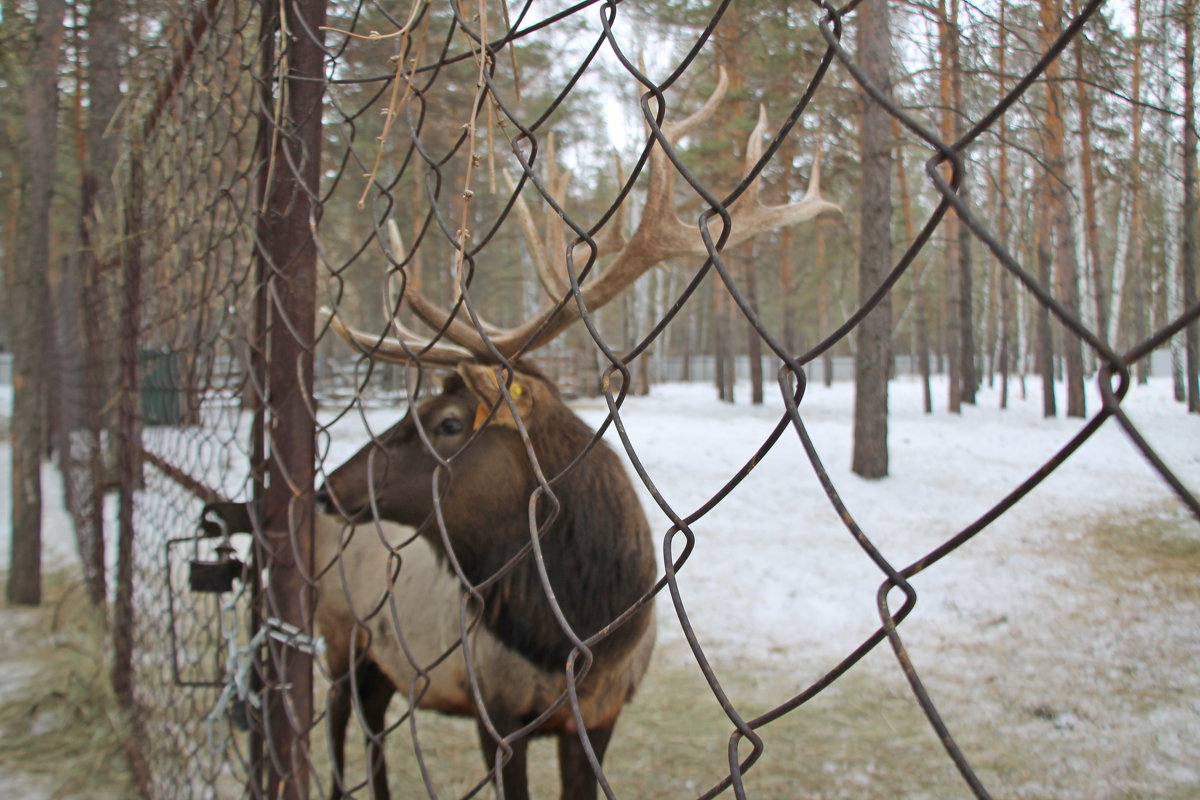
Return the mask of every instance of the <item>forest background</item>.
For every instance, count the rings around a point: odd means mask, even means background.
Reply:
[[[713,380],[718,398],[731,402],[739,363],[748,365],[751,401],[761,403],[775,364],[763,351],[765,331],[793,354],[815,354],[810,379],[831,379],[836,357],[855,362],[854,473],[873,479],[887,474],[888,375],[901,368],[919,375],[926,412],[961,413],[987,384],[1001,408],[1034,382],[1044,416],[1088,416],[1086,382],[1125,366],[1104,356],[1135,351],[1132,379],[1145,380],[1153,360],[1140,348],[1158,331],[1179,329],[1161,340],[1177,401],[1200,412],[1196,310],[1197,153],[1195,88],[1196,0],[1075,4],[943,1],[936,3],[866,2],[847,15],[846,41],[863,75],[835,63],[760,177],[763,199],[774,204],[800,199],[818,169],[825,196],[842,209],[809,225],[774,230],[723,254],[741,294],[762,323],[752,327],[713,275],[631,367],[636,392],[660,380]],[[224,73],[218,56],[199,91],[211,104],[183,109],[160,102],[197,33],[190,24],[224,5],[5,0],[0,7],[0,182],[5,211],[0,253],[6,314],[0,320],[0,351],[13,351],[13,542],[7,594],[14,603],[38,602],[38,465],[52,438],[56,400],[66,387],[47,343],[113,342],[115,329],[138,322],[120,314],[120,229],[129,187],[114,185],[141,136],[155,127],[183,165],[169,183],[150,170],[147,203],[183,211],[145,237],[161,239],[164,258],[139,275],[148,323],[132,337],[149,350],[184,351],[183,382],[191,380],[184,325],[217,328],[229,320],[185,307],[212,276],[192,241],[173,227],[198,200],[187,188],[253,156],[198,148],[189,131],[248,120],[255,97],[232,62]],[[395,27],[394,8],[330,3],[328,21],[337,55],[327,72],[324,150],[340,156],[322,164],[320,289],[349,321],[380,319],[379,259],[359,258],[382,217],[359,209],[358,174],[387,189],[388,212],[406,236],[418,228],[423,173],[399,169],[403,146],[387,135],[388,116],[377,113],[393,50],[384,42],[348,47],[336,28]],[[514,41],[501,89],[540,122],[545,156],[536,167],[575,220],[602,219],[646,143],[638,84],[604,53],[561,104],[553,100],[582,58],[578,43],[595,14],[556,21],[552,35]],[[710,41],[668,96],[672,116],[696,110],[726,75],[729,93],[722,112],[678,143],[683,166],[720,195],[743,179],[759,110],[778,125],[824,53],[820,7],[797,2],[729,3]],[[527,236],[512,225],[494,231],[474,290],[489,320],[509,327],[528,317],[540,298]],[[668,71],[714,13],[714,4],[660,1],[622,9],[620,37],[653,75]],[[665,315],[698,266],[681,260],[650,272],[595,319],[602,336],[619,350],[633,348]],[[476,66],[465,59],[447,65],[426,104],[422,143],[431,153],[450,152],[475,104]],[[492,120],[480,125],[481,179],[462,229],[486,230],[508,202],[502,174],[490,170],[491,155],[511,157],[512,131]],[[591,341],[577,329],[542,351],[552,373],[575,393],[590,393],[605,365]],[[415,252],[405,274],[431,298],[453,303],[457,283],[444,242]],[[951,211],[920,250],[907,250],[942,199],[934,179],[949,180],[978,222],[973,230]],[[91,348],[78,388],[103,394],[119,373],[115,351]],[[473,154],[437,165],[445,187],[472,189]],[[333,376],[355,360],[326,335],[316,352],[319,372]],[[104,606],[103,538],[89,594]],[[979,231],[986,230],[1031,278],[996,258]],[[1056,58],[1042,61],[1061,32],[1087,20]],[[907,266],[881,302],[870,299],[898,262]],[[430,16],[431,41],[450,27],[445,11]],[[109,426],[114,406],[100,398],[95,428]],[[988,116],[1002,97],[1023,89],[1003,116]],[[940,153],[918,130],[964,147]],[[453,188],[443,196],[447,219],[460,211]],[[864,76],[880,93],[868,102],[860,85]],[[199,406],[182,410],[185,425],[199,418]],[[213,247],[247,256],[234,241]],[[680,217],[695,220],[695,197]]]
[[[1061,302],[1120,352],[1195,302],[1195,0],[1139,0],[1106,4],[1020,101],[965,152],[963,196],[1029,270],[1055,287]],[[16,332],[39,327],[21,293],[25,274],[45,276],[48,298],[61,283],[89,281],[78,254],[89,247],[84,219],[105,195],[123,139],[121,105],[154,84],[183,37],[184,8],[108,1],[26,3],[6,0],[0,25],[0,189],[4,198],[3,265],[10,313],[0,320],[0,351],[12,350]],[[1071,391],[1066,413],[1081,414],[1078,382],[1097,367],[1092,353],[1064,334],[952,214],[895,289],[888,338],[893,353],[910,357],[914,372],[948,371],[954,379],[944,405],[954,413],[981,384],[1033,372],[1064,376]],[[781,201],[801,196],[815,153],[822,153],[826,193],[845,210],[845,218],[763,236],[731,257],[749,299],[794,354],[805,351],[845,320],[857,305],[862,171],[862,94],[848,74],[835,68],[821,85],[802,129],[788,138],[764,178],[766,198]],[[889,86],[898,107],[949,142],[959,138],[1030,68],[1078,7],[1060,2],[967,4],[945,0],[891,4]],[[813,5],[792,1],[731,5],[708,54],[709,68],[693,70],[692,101],[711,92],[719,64],[730,73],[728,111],[685,143],[686,164],[706,183],[730,186],[741,174],[745,145],[760,105],[774,121],[786,114],[797,78],[813,68],[824,46]],[[614,154],[628,167],[643,143],[636,99],[640,88],[601,59],[587,83],[556,114],[553,126],[561,159],[572,172],[572,211],[585,217],[617,183]],[[734,353],[748,354],[755,396],[761,383],[759,336],[743,334],[734,308],[715,290],[709,302],[693,302],[642,365],[648,379],[664,374],[666,358],[683,358],[677,377],[692,378],[689,356],[715,356],[713,376],[723,397],[732,391]],[[930,148],[890,118],[893,128],[884,155],[892,165],[891,250],[896,259],[938,199],[922,169]],[[709,18],[708,3],[639,3],[636,47],[663,62]],[[569,18],[560,35],[513,49],[525,105],[533,109],[545,101],[574,57]],[[688,266],[657,270],[601,320],[617,341],[631,341],[660,315]],[[523,316],[537,299],[519,236],[494,248],[497,257],[487,276],[503,325]],[[1172,368],[1182,398],[1195,383],[1195,325],[1172,341]],[[347,203],[324,208],[324,230],[342,229],[349,245],[371,221]],[[378,71],[379,63],[355,63],[368,49],[346,51],[333,79]],[[340,107],[352,106],[374,88],[347,82],[329,92]],[[347,307],[370,302],[378,287],[348,275]],[[347,128],[330,125],[328,150],[337,152]],[[855,355],[852,336],[823,356]],[[362,142],[380,121],[364,119],[356,134]],[[446,107],[446,125],[465,117],[460,108]],[[443,273],[425,268],[426,282],[450,282]],[[38,231],[44,205],[50,237]],[[1059,413],[1047,393],[1045,413]]]

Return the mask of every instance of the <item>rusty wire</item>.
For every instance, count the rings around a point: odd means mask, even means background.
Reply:
[[[303,563],[312,524],[312,481],[301,446],[316,439],[316,480],[338,465],[329,452],[330,429],[339,421],[361,419],[364,437],[377,437],[368,409],[413,404],[436,383],[420,349],[407,372],[351,357],[298,291],[291,267],[306,258],[298,227],[282,245],[272,226],[299,202],[316,250],[316,301],[384,336],[403,311],[403,287],[420,283],[450,296],[455,318],[483,331],[491,294],[503,293],[494,252],[506,253],[521,191],[545,200],[563,238],[568,286],[558,308],[577,307],[586,337],[579,349],[538,352],[559,381],[600,384],[609,414],[598,435],[614,430],[636,475],[658,503],[664,570],[654,592],[672,603],[696,666],[732,726],[724,775],[698,794],[748,796],[744,778],[765,751],[758,731],[811,701],[886,641],[923,712],[973,795],[990,796],[909,659],[899,628],[918,600],[910,580],[985,530],[1058,468],[1110,419],[1117,422],[1193,514],[1200,517],[1196,495],[1165,465],[1121,408],[1134,365],[1200,316],[1198,303],[1122,354],[1061,303],[1001,240],[961,189],[971,149],[1040,80],[1045,69],[1092,21],[1103,0],[1093,0],[1075,16],[1048,52],[957,141],[949,143],[866,79],[844,34],[862,6],[813,2],[813,16],[825,44],[785,102],[790,110],[756,163],[724,195],[692,171],[663,128],[679,115],[677,99],[702,70],[731,4],[720,2],[668,75],[656,82],[614,32],[623,4],[586,0],[539,20],[526,2],[486,29],[470,4],[412,4],[412,14],[364,2],[337,8],[337,25],[321,29],[325,6],[209,3],[193,18],[164,21],[179,34],[149,70],[146,108],[125,115],[131,142],[122,189],[125,217],[92,222],[99,255],[88,297],[60,299],[59,348],[82,340],[84,359],[62,357],[73,391],[60,394],[59,452],[84,553],[118,540],[122,555],[114,625],[128,627],[134,680],[128,704],[140,726],[141,792],[152,797],[264,796],[311,781],[326,793],[322,706],[306,708],[292,670],[329,677],[314,654],[312,612],[317,582],[342,566]],[[804,401],[810,367],[847,338],[912,269],[952,211],[1011,276],[1096,356],[1103,405],[1062,449],[981,517],[907,566],[889,562],[843,502],[805,425]],[[816,114],[811,102],[838,67],[931,153],[924,171],[941,199],[875,294],[812,348],[798,354],[761,318],[727,254],[732,206],[778,158],[782,144]],[[879,572],[878,628],[825,674],[771,709],[748,718],[727,694],[697,637],[676,580],[696,547],[694,525],[742,483],[767,453],[794,444],[802,448],[832,507]],[[786,411],[752,456],[710,500],[684,516],[663,500],[621,421],[634,363],[658,344],[699,290],[716,281],[780,363],[778,382]],[[638,194],[656,147],[704,210],[695,224],[709,254],[639,341],[614,338],[583,300],[582,286],[598,267],[596,240],[624,202]],[[603,51],[614,58],[638,90],[645,143],[605,209],[576,219],[548,173],[550,133]],[[591,39],[577,68],[565,70],[534,117],[514,101],[509,51],[574,19],[589,19]],[[231,594],[185,592],[188,561],[220,562],[230,532],[206,517],[206,508],[230,501],[255,507],[237,557],[250,565]],[[476,156],[482,141],[516,175],[515,188],[479,212],[471,172],[490,168]],[[322,155],[298,138],[318,117],[289,117],[291,95],[316,86],[325,95]],[[595,641],[574,641],[570,690],[549,712],[578,705],[574,681],[587,673]],[[423,786],[435,793],[411,712],[386,729],[388,738],[411,729]],[[301,44],[324,54],[317,76],[294,74]],[[100,511],[102,490],[116,482],[123,511],[115,518]],[[97,386],[85,363],[110,365],[123,381]],[[388,241],[386,223],[402,214],[407,227],[402,251]],[[281,573],[294,570],[292,584],[260,586],[258,568]],[[541,717],[505,738],[493,729],[503,751],[536,730]],[[535,495],[554,503],[558,475],[540,476]],[[121,474],[109,476],[106,449],[121,451]],[[534,523],[530,541],[518,556],[541,560]],[[346,793],[366,798],[367,787],[346,775]],[[367,32],[379,24],[404,33],[391,40]],[[162,393],[145,381],[161,368],[167,372]],[[316,384],[285,408],[279,395]],[[436,481],[453,480],[453,461],[442,461]],[[492,773],[480,772],[468,794],[484,791]],[[78,304],[85,306],[82,330],[68,324]],[[616,793],[592,757],[601,789]],[[391,554],[394,576],[405,553],[397,546]],[[898,609],[888,602],[893,587],[905,595]],[[269,485],[283,498],[262,506]],[[271,192],[291,180],[293,194]],[[484,336],[498,362],[507,358]],[[294,447],[300,460],[282,463]],[[340,679],[357,689],[355,673]],[[579,351],[594,359],[580,368]]]

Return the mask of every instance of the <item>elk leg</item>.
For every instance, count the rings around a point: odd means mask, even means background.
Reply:
[[[385,757],[385,744],[383,736],[387,708],[396,690],[390,679],[372,662],[366,662],[360,667],[358,675],[359,682],[358,686],[366,732],[366,748],[372,800],[390,800]]]
[[[372,661],[363,661],[356,669],[355,679],[367,734],[366,745],[373,800],[389,800],[389,794],[382,736],[387,707],[395,691],[393,684]],[[340,800],[346,797],[344,776],[345,758],[345,740],[350,717],[353,709],[352,685],[347,674],[330,688],[327,698],[327,712],[329,719],[332,763],[331,800]]]
[[[527,756],[528,740],[526,736],[510,743],[512,751],[511,757],[502,769],[503,800],[529,800],[527,773]],[[500,745],[483,723],[479,722],[478,727],[482,751],[489,771],[494,769]],[[503,725],[501,720],[493,716],[493,723],[502,736],[519,728],[520,724]]]
[[[560,773],[562,791],[561,796],[562,800],[595,800],[598,795],[598,782],[578,733],[564,731],[558,735],[558,746]],[[602,763],[613,729],[612,724],[605,727],[587,731],[588,738],[598,762]]]
[[[330,796],[331,800],[339,800],[344,797],[343,788],[345,757],[345,735],[352,708],[348,673],[334,682],[327,694],[327,709],[332,765],[332,770]]]

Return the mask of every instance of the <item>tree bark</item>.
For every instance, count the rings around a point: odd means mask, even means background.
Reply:
[[[1197,148],[1195,80],[1196,43],[1195,39],[1197,0],[1184,0],[1183,7],[1184,43],[1184,108],[1183,112],[1184,144],[1184,192],[1181,255],[1180,262],[1183,307],[1187,308],[1196,301],[1197,217]],[[1200,323],[1193,323],[1185,329],[1186,402],[1189,413],[1200,413]]]
[[[997,263],[999,298],[999,341],[998,370],[1000,374],[1000,389],[999,408],[1004,409],[1008,408],[1011,341],[1010,276],[1002,266]],[[1009,244],[1009,209],[1007,204],[1008,190],[1008,162],[1007,133],[1005,117],[996,120],[999,127],[999,141],[998,186],[996,210],[998,217],[998,232],[1000,243],[1007,248]],[[1001,0],[999,8],[999,31],[998,58],[1000,75],[1006,74],[1007,50],[1006,0]],[[1005,88],[1002,82],[998,91],[1003,98]]]
[[[57,130],[57,67],[62,47],[65,0],[39,0],[24,97],[25,130],[24,165],[17,253],[13,265],[9,315],[12,325],[14,395],[12,421],[12,535],[7,593],[9,603],[35,605],[41,600],[41,522],[42,490],[40,476],[46,392],[44,346],[47,330],[48,274],[50,263],[51,210],[56,164]]]
[[[1047,108],[1045,130],[1045,146],[1049,185],[1049,202],[1055,245],[1055,272],[1058,298],[1063,307],[1075,316],[1079,311],[1078,280],[1079,271],[1075,237],[1071,217],[1069,193],[1063,181],[1067,165],[1060,64],[1056,59],[1046,69],[1046,90]],[[1071,417],[1082,417],[1086,414],[1083,385],[1082,341],[1073,331],[1065,330],[1061,342],[1066,374],[1066,414]],[[1057,0],[1040,0],[1042,44],[1048,48],[1057,37],[1061,29],[1060,8]]]
[[[1043,303],[1036,303],[1036,321],[1037,337],[1035,357],[1036,368],[1042,379],[1043,415],[1048,418],[1055,417],[1057,413],[1055,393],[1054,355],[1050,311]],[[1049,191],[1043,187],[1039,194],[1038,227],[1036,251],[1037,255],[1039,283],[1048,290],[1051,285],[1053,260],[1050,224],[1050,207]],[[1043,177],[1043,181],[1051,179]]]
[[[1130,176],[1131,207],[1129,241],[1129,250],[1132,254],[1130,279],[1132,283],[1132,316],[1133,336],[1136,341],[1144,341],[1149,334],[1149,322],[1147,285],[1149,281],[1144,258],[1144,214],[1142,196],[1142,178],[1141,167],[1143,111],[1142,106],[1143,60],[1143,24],[1141,0],[1134,0],[1135,29],[1133,46],[1134,54],[1132,85],[1132,142]],[[1147,383],[1149,378],[1149,357],[1139,360],[1137,367],[1137,378],[1139,383]]]
[[[748,339],[747,350],[752,405],[762,405],[764,401],[763,386],[764,375],[762,367],[763,347],[759,332],[751,321],[747,320],[746,331]],[[754,261],[754,243],[748,240],[742,247],[746,298],[750,308],[757,317],[759,314],[756,271]]]
[[[1093,298],[1097,331],[1104,336],[1108,328],[1108,305],[1105,296],[1096,205],[1096,196],[1091,127],[1091,100],[1085,80],[1086,68],[1083,48],[1087,37],[1081,36],[1075,40],[1076,86],[1079,108],[1080,163],[1082,178],[1082,195],[1084,215],[1084,233],[1087,259],[1091,274],[1093,289]]]
[[[858,287],[859,304],[863,304],[879,287],[891,264],[891,135],[890,116],[884,108],[864,94],[861,131],[862,201]],[[852,467],[855,474],[868,478],[885,477],[888,471],[887,428],[887,398],[891,348],[891,312],[889,295],[884,298],[859,325],[857,353],[855,359],[856,386],[854,436]],[[866,78],[887,95],[891,90],[891,35],[888,2],[882,1],[860,6],[860,59]]]
[[[829,331],[830,322],[829,315],[829,298],[826,232],[827,223],[816,219],[814,265],[817,277],[818,339],[824,337]],[[823,383],[827,388],[833,383],[833,361],[832,348],[828,348],[822,353]]]
[[[725,285],[714,272],[710,277],[713,283],[713,347],[715,362],[714,378],[720,402],[734,403],[735,363],[732,336],[732,303],[727,293]]]
[[[795,321],[795,306],[793,268],[793,234],[791,226],[785,226],[780,231],[780,261],[778,283],[780,296],[782,323],[782,341],[789,355],[796,355],[798,348]],[[785,202],[791,199],[790,183],[791,167],[795,160],[796,142],[795,136],[790,136],[782,143],[779,153],[780,162],[787,166],[780,176],[780,190]],[[819,138],[816,152],[820,152]]]
[[[90,531],[77,531],[89,598],[95,606],[104,606],[107,598],[106,571],[106,535],[104,523],[104,495],[108,480],[103,430],[116,428],[111,413],[105,413],[106,397],[115,396],[115,387],[107,387],[115,373],[103,335],[112,325],[101,302],[100,275],[102,252],[113,243],[105,241],[94,210],[112,207],[113,188],[112,177],[117,161],[119,135],[110,125],[122,98],[120,68],[122,41],[119,5],[113,0],[92,0],[88,15],[87,76],[88,106],[84,123],[86,158],[82,160],[79,271],[74,277],[79,295],[79,315],[82,335],[79,347],[83,357],[84,385],[81,410],[88,435],[86,441],[89,482],[85,514]],[[108,441],[115,447],[116,437],[110,434]]]
[[[944,239],[945,303],[945,343],[947,360],[948,396],[948,410],[952,413],[961,413],[962,393],[963,336],[961,306],[963,294],[961,265],[958,252],[961,241],[958,233],[959,221],[954,210],[949,209],[942,225]],[[945,0],[940,0],[938,20],[939,38],[939,91],[941,107],[941,135],[946,142],[954,141],[954,96],[952,79],[954,52],[949,12]],[[948,163],[943,169],[943,176],[948,182],[952,176],[952,168]]]
[[[915,317],[914,321],[916,358],[923,391],[923,409],[926,414],[931,414],[933,409],[931,383],[927,317],[925,293],[922,284],[923,262],[919,259],[912,264],[911,276]],[[906,179],[903,155],[900,151],[895,159],[896,163],[896,175],[901,201],[901,215],[906,245],[911,244],[916,237],[911,198]],[[892,129],[895,140],[899,142],[901,133],[899,119],[893,118]]]
[[[961,382],[960,397],[962,402],[974,405],[979,383],[975,363],[975,349],[972,263],[971,256],[972,233],[961,221],[957,219],[959,290],[957,312],[959,319],[961,365],[959,373]],[[951,0],[951,14],[948,45],[950,54],[952,105],[954,112],[952,118],[953,139],[960,140],[965,133],[963,116],[962,77],[959,48],[960,37],[959,14],[959,0]],[[960,186],[960,193],[968,189],[965,183]]]

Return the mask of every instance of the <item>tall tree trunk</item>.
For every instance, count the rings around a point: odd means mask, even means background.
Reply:
[[[971,253],[972,235],[969,229],[959,220],[957,225],[958,247],[959,294],[957,311],[959,318],[961,366],[960,370],[962,402],[974,405],[977,388],[979,384],[975,362],[976,349],[974,331],[973,286]],[[949,38],[953,119],[953,133],[955,141],[961,139],[965,132],[962,110],[964,106],[962,94],[962,70],[960,64],[960,51],[959,0],[951,0],[951,17],[949,29]],[[960,188],[960,192],[965,191],[967,187],[964,183]]]
[[[890,116],[885,109],[864,94],[861,131],[862,199],[858,285],[859,304],[864,303],[881,284],[891,265],[891,137]],[[856,377],[854,439],[852,465],[853,472],[861,477],[876,478],[886,476],[888,471],[887,429],[887,399],[891,349],[891,312],[889,295],[859,324],[855,366]],[[891,35],[889,6],[885,0],[860,7],[859,51],[864,74],[882,93],[891,94]]]
[[[785,226],[779,232],[780,240],[779,288],[782,322],[782,341],[789,355],[796,355],[798,346],[795,324],[795,306],[793,268],[793,234],[791,226]],[[789,136],[784,140],[779,151],[780,162],[790,168],[783,171],[780,177],[780,190],[785,202],[790,201],[790,184],[791,166],[794,162],[796,149],[796,136]],[[816,149],[818,159],[821,148],[819,131]]]
[[[724,66],[728,74],[732,121],[748,119],[745,97],[744,38],[745,33],[740,8],[734,3],[727,10],[723,25],[717,31],[718,45],[724,56]],[[753,242],[746,242],[742,247],[727,252],[727,262],[733,275],[742,277],[743,289],[750,309],[757,312],[757,286]],[[761,405],[763,401],[762,380],[762,341],[753,326],[746,323],[747,345],[746,349],[752,404]],[[747,143],[735,132],[730,143],[732,154],[738,157],[731,176],[735,182],[742,179]],[[729,317],[729,331],[731,338],[737,320],[741,315],[731,297],[725,299]],[[737,350],[730,338],[730,361],[735,365]],[[736,380],[736,368],[730,368],[730,380]],[[729,387],[729,398],[732,402],[732,383]]]
[[[1149,322],[1147,285],[1149,281],[1144,258],[1144,218],[1141,167],[1143,111],[1142,106],[1143,59],[1143,21],[1141,0],[1134,0],[1135,28],[1133,45],[1134,53],[1132,84],[1132,141],[1130,174],[1131,211],[1130,220],[1129,247],[1132,254],[1130,279],[1132,283],[1133,306],[1132,313],[1133,337],[1137,342],[1144,341],[1149,334]],[[1149,378],[1149,357],[1139,360],[1137,367],[1137,378],[1140,383],[1146,383]],[[1116,339],[1115,333],[1110,339]]]
[[[1181,214],[1170,211],[1165,214],[1164,239],[1168,244],[1164,249],[1163,257],[1164,263],[1163,276],[1165,315],[1171,321],[1183,312],[1183,302],[1181,289],[1180,266],[1182,244],[1178,247],[1169,246],[1171,242],[1181,241],[1182,234],[1179,228]],[[1178,332],[1169,341],[1170,366],[1173,382],[1174,399],[1178,402],[1186,402],[1186,384],[1184,376],[1184,332]],[[1164,190],[1164,206],[1168,209],[1183,209],[1183,186],[1177,181],[1167,181]],[[1169,142],[1166,153],[1166,163],[1174,163],[1176,156],[1170,140],[1163,137]],[[1162,118],[1164,129],[1167,125],[1165,114]]]
[[[815,239],[814,266],[818,280],[817,292],[818,340],[828,334],[830,322],[829,311],[829,296],[826,236],[826,223],[819,219],[815,221],[816,228],[814,233]],[[831,347],[822,353],[823,382],[826,387],[831,386],[833,381],[833,356]]]
[[[747,319],[746,332],[748,337],[747,348],[751,394],[751,404],[762,405],[764,401],[762,360],[763,354],[762,340],[756,327]],[[754,242],[748,241],[742,245],[742,256],[745,284],[745,295],[750,308],[757,317],[759,313],[754,250]]]
[[[1064,183],[1067,166],[1063,94],[1061,88],[1061,66],[1057,60],[1048,65],[1045,76],[1047,107],[1045,127],[1045,146],[1047,167],[1050,173],[1050,207],[1055,244],[1055,270],[1058,300],[1071,314],[1079,315],[1077,250],[1071,215],[1069,193]],[[1067,402],[1066,415],[1073,417],[1083,417],[1086,413],[1083,384],[1082,342],[1074,332],[1066,329],[1062,338]],[[1057,0],[1040,0],[1042,44],[1048,49],[1061,31],[1060,7]]]
[[[4,257],[0,261],[0,307],[6,317],[0,323],[0,341],[8,342],[12,329],[12,319],[8,305],[11,296],[14,277],[12,273],[13,254],[17,253],[20,224],[20,187],[23,171],[19,146],[0,147],[0,187],[4,189],[2,242]],[[17,0],[0,0],[0,35],[12,52],[0,52],[0,62],[7,71],[17,59],[17,44],[22,39],[18,29],[25,21],[19,12]],[[17,87],[12,87],[6,97],[7,101],[2,107],[7,113],[0,114],[0,135],[4,141],[14,143],[23,141],[22,121],[14,94]],[[20,74],[13,69],[14,77]]]
[[[732,304],[725,286],[715,272],[711,277],[713,284],[713,322],[712,327],[715,368],[714,375],[719,401],[734,403],[735,364],[732,336]]]
[[[913,301],[915,314],[914,325],[916,358],[923,391],[923,408],[925,413],[929,414],[933,411],[932,399],[925,291],[922,285],[923,271],[923,261],[919,259],[912,266],[910,274],[912,283]],[[897,180],[901,201],[901,212],[905,244],[910,244],[915,240],[916,234],[910,193],[908,188],[902,151],[898,151],[895,159]],[[893,117],[892,124],[893,137],[898,143],[901,134],[899,120]]]
[[[1196,42],[1195,37],[1197,0],[1183,0],[1184,48],[1184,107],[1183,111],[1184,145],[1184,189],[1182,242],[1180,263],[1183,307],[1188,307],[1196,301],[1197,219],[1197,149],[1195,81]],[[1185,329],[1186,377],[1186,400],[1189,413],[1200,413],[1200,323],[1194,322]]]
[[[1000,374],[1000,390],[999,405],[1002,410],[1008,407],[1009,388],[1011,327],[1010,288],[1012,278],[1002,266],[997,265],[999,290],[999,341],[998,370]],[[996,209],[998,217],[998,235],[1001,244],[1007,248],[1009,243],[1008,172],[1008,157],[1006,119],[1003,115],[997,122],[999,139],[998,187]],[[1007,35],[1006,12],[1007,0],[1000,0],[999,15],[998,67],[1000,75],[1005,75],[1007,68]],[[1002,97],[1006,90],[1002,82],[998,91]]]
[[[1096,323],[1096,330],[1103,336],[1108,329],[1108,317],[1109,311],[1105,296],[1096,205],[1095,175],[1093,161],[1091,109],[1091,102],[1085,78],[1087,74],[1084,57],[1085,36],[1078,36],[1074,44],[1076,70],[1075,81],[1079,108],[1080,164],[1084,221],[1085,252],[1090,270]]]
[[[948,410],[952,413],[961,413],[963,377],[962,370],[964,352],[961,307],[963,300],[962,273],[958,250],[961,242],[958,232],[960,221],[952,208],[947,213],[942,226],[944,241],[945,303],[945,334],[948,386]],[[939,34],[939,88],[941,111],[941,133],[943,140],[949,142],[955,139],[953,75],[955,50],[951,39],[956,35],[951,26],[946,0],[939,0],[938,28]],[[952,167],[948,163],[942,172],[948,182],[952,176]]]
[[[102,607],[107,600],[104,494],[109,481],[106,464],[116,461],[105,457],[103,429],[116,427],[105,423],[106,398],[116,394],[104,391],[116,371],[109,368],[111,355],[103,345],[104,331],[112,327],[101,302],[100,273],[101,252],[113,243],[102,241],[103,233],[94,214],[96,208],[111,208],[113,193],[112,175],[116,166],[119,142],[111,121],[121,103],[120,69],[122,34],[119,4],[113,0],[92,0],[89,11],[87,53],[88,105],[85,122],[86,153],[81,176],[80,253],[77,291],[80,297],[79,314],[81,322],[84,383],[82,410],[88,434],[86,447],[89,481],[86,509],[90,531],[83,537],[81,552],[90,601]],[[115,447],[116,437],[110,435],[107,440]]]
[[[1055,392],[1054,352],[1050,311],[1043,303],[1036,303],[1036,318],[1037,338],[1035,355],[1036,369],[1042,379],[1043,414],[1047,419],[1057,415]],[[1043,175],[1043,184],[1039,194],[1038,225],[1036,252],[1039,283],[1048,290],[1052,283],[1053,250],[1050,220],[1051,214],[1049,192],[1044,183],[1054,178]]]
[[[976,351],[974,330],[972,260],[971,255],[972,233],[960,220],[957,229],[959,242],[957,247],[960,297],[957,309],[961,340],[960,354],[961,360],[960,375],[962,383],[960,397],[963,403],[974,405],[976,401],[976,392],[979,382],[975,360]]]
[[[57,65],[62,47],[65,0],[40,0],[32,41],[24,96],[25,134],[18,245],[13,264],[9,314],[13,347],[12,484],[12,520],[10,562],[6,592],[9,603],[35,605],[41,600],[41,527],[42,489],[40,477],[46,393],[44,346],[47,330],[48,275],[50,264],[51,211],[56,165],[57,129]]]
[[[682,360],[681,373],[679,379],[684,382],[692,381],[691,370],[692,353],[697,349],[697,343],[700,339],[700,310],[698,306],[695,311],[686,315],[684,350],[682,354]]]

